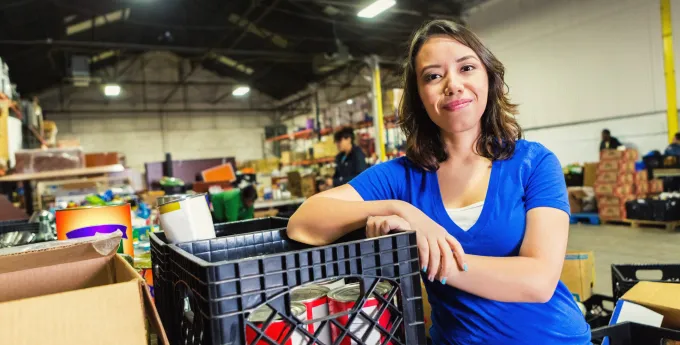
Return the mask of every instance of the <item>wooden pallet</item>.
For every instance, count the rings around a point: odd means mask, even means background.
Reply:
[[[621,220],[602,220],[602,223],[606,224],[619,225],[627,225],[636,228],[647,226],[652,227],[664,227],[666,230],[671,231],[675,230],[676,228],[680,226],[680,221],[658,221],[640,220],[625,219]]]

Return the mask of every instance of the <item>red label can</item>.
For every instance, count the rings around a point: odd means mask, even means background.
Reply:
[[[349,284],[332,291],[328,294],[329,311],[330,315],[346,312],[352,310],[360,296],[360,288],[359,284]],[[378,310],[381,302],[371,295],[366,301],[362,308],[363,311],[373,319],[378,319],[378,323],[378,324],[390,332],[390,316],[389,309],[385,309],[382,314],[378,317]],[[338,345],[377,345],[382,344],[386,337],[382,332],[374,327],[367,336],[366,341],[362,343],[358,343],[346,335]],[[358,338],[362,339],[372,324],[361,315],[357,315],[352,324],[349,331]],[[374,292],[386,298],[392,287],[387,283],[379,283]],[[343,331],[336,326],[331,324],[332,340],[335,345],[342,332]],[[337,321],[341,324],[346,327],[348,323],[349,315],[337,316]]]
[[[329,311],[327,294],[329,293],[330,289],[326,287],[315,285],[310,285],[294,289],[291,293],[291,302],[295,302],[302,303],[306,308],[306,320],[315,320],[329,315]],[[324,344],[331,345],[331,338],[330,323],[328,323],[321,330],[318,335],[318,340]],[[321,325],[321,322],[315,322],[307,325],[307,329],[311,334],[315,334]]]
[[[306,345],[309,339],[305,334],[294,329],[295,325],[281,319],[280,315],[277,314],[264,331],[265,335],[280,345]],[[275,310],[265,305],[258,308],[251,313],[248,320],[257,325],[260,329],[264,326],[261,324],[266,321]],[[261,338],[259,341],[255,342],[259,334],[251,326],[246,325],[246,345],[271,345],[270,342]],[[306,309],[304,305],[300,303],[291,303],[291,313],[301,321],[306,321]],[[294,333],[284,343],[284,340],[290,332]]]
[[[57,240],[63,240],[93,236],[96,234],[107,234],[112,233],[118,230],[122,232],[122,248],[124,253],[134,257],[130,204],[122,204],[124,205],[90,207],[86,207],[66,209],[56,211],[56,224]]]

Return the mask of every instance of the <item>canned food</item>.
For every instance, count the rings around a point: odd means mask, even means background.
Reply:
[[[212,216],[208,207],[205,194],[196,194],[194,195],[186,195],[178,199],[159,205],[161,227],[170,243],[186,242],[200,240],[211,239],[216,237]]]
[[[277,314],[270,323],[264,332],[266,336],[273,340],[278,344],[283,345],[306,345],[309,338],[301,332],[293,329],[295,325],[281,319],[281,315]],[[268,305],[263,305],[252,312],[247,320],[257,325],[261,329],[262,323],[266,321],[274,311]],[[262,339],[256,343],[252,343],[258,338],[258,333],[250,326],[246,326],[246,343],[249,345],[270,345],[270,342]],[[306,321],[306,308],[304,304],[292,302],[291,305],[291,314],[295,316],[301,321]],[[286,342],[282,342],[292,330],[293,333]]]
[[[343,286],[345,286],[345,279],[343,278],[333,278],[325,280],[319,282],[315,282],[316,285],[327,287],[331,290],[333,290]]]
[[[121,245],[123,253],[134,256],[131,216],[131,209],[129,204],[111,206],[101,206],[85,207],[66,209],[56,211],[56,224],[57,240],[63,240],[76,238],[89,237],[98,234],[107,234],[112,233],[118,230],[122,231],[122,238]]]
[[[346,335],[339,344],[337,341],[343,331],[333,324],[331,326],[332,340],[334,344],[343,345],[375,345],[382,344],[385,338],[382,332],[374,327],[366,337],[364,336],[371,326],[371,322],[358,314],[350,326],[349,332],[359,338],[366,339],[365,343],[358,343]],[[330,315],[347,312],[353,309],[357,300],[361,297],[359,284],[349,284],[329,292],[328,296],[329,306],[329,311]],[[386,330],[390,331],[390,314],[389,309],[385,309],[382,314],[378,317],[378,310],[381,303],[373,296],[369,296],[363,306],[362,311],[368,315]],[[382,296],[387,297],[391,287],[388,283],[380,282],[376,287],[374,292]],[[345,327],[348,323],[349,315],[338,316],[336,320]]]
[[[303,304],[306,308],[306,320],[316,320],[329,315],[328,300],[327,295],[331,289],[327,287],[316,285],[309,285],[294,289],[291,293],[291,302],[298,302]],[[331,345],[331,333],[328,323],[320,332],[318,335],[318,339],[324,344]],[[315,334],[317,330],[321,327],[321,321],[307,324],[307,329],[311,334]]]
[[[157,200],[156,205],[160,206],[161,205],[166,204],[173,201],[180,200],[187,196],[187,194],[174,194],[170,195],[166,195],[158,197]]]

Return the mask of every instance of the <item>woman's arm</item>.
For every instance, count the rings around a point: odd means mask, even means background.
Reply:
[[[465,272],[454,270],[450,271],[446,281],[449,285],[475,295],[489,299],[505,302],[533,302],[544,303],[552,298],[560,276],[567,244],[569,227],[569,216],[563,211],[558,209],[545,207],[538,207],[527,212],[526,232],[518,257],[489,257],[470,255],[466,255],[466,260],[469,266],[469,270]]]
[[[357,191],[348,184],[317,194],[305,201],[289,220],[287,231],[289,237],[297,241],[313,245],[323,245],[331,243],[346,234],[365,226],[368,218],[372,216],[385,216],[399,214],[399,201],[394,200],[374,201],[364,201]]]

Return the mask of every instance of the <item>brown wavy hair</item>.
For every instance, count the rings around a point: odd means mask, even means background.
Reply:
[[[434,171],[439,168],[440,163],[449,158],[440,136],[440,128],[429,118],[418,92],[415,58],[426,41],[433,36],[440,35],[449,36],[472,49],[479,57],[487,72],[489,85],[487,105],[481,119],[481,132],[475,145],[475,150],[478,155],[494,160],[500,160],[512,157],[516,141],[522,138],[522,131],[514,116],[518,113],[518,106],[510,102],[504,78],[505,70],[503,64],[482,43],[476,35],[462,25],[446,20],[433,20],[426,23],[413,34],[407,58],[404,65],[403,83],[404,89],[399,108],[400,119],[399,124],[407,138],[406,155],[414,163],[424,169]]]

